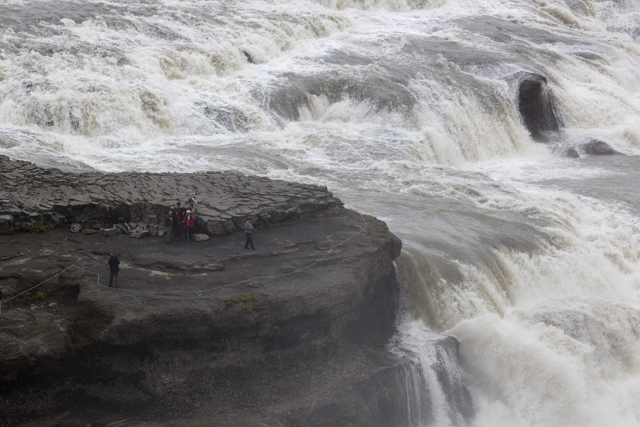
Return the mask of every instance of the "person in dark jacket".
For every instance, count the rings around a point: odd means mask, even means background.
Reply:
[[[173,229],[173,236],[174,240],[178,240],[180,236],[180,230],[182,227],[182,209],[181,204],[182,203],[178,202],[173,210],[173,221],[172,225]]]
[[[183,220],[184,225],[185,225],[186,236],[186,240],[188,243],[193,236],[193,231],[195,224],[195,219],[190,210],[187,210]]]
[[[118,274],[120,269],[119,266],[120,262],[117,254],[111,254],[111,256],[108,262],[108,265],[110,269],[110,274],[109,287],[112,287],[113,281],[114,277],[115,279],[115,287],[119,287]]]
[[[167,244],[171,244],[173,239],[172,240],[173,224],[174,216],[172,210],[169,210],[165,218],[165,222],[166,242]]]

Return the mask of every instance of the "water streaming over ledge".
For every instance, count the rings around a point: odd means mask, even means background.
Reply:
[[[438,360],[425,345],[434,330],[458,337],[463,372],[453,372],[468,384],[476,410],[473,426],[635,426],[640,424],[640,328],[638,290],[640,283],[640,157],[607,156],[572,159],[557,157],[555,147],[576,147],[592,139],[600,139],[624,154],[640,154],[640,4],[632,0],[395,0],[83,2],[7,1],[0,3],[0,154],[73,170],[193,171],[223,169],[330,186],[350,207],[379,216],[403,239],[405,248],[397,264],[408,305],[392,348],[423,366],[422,373],[407,377],[419,384]],[[534,143],[518,113],[518,75],[524,72],[545,76],[564,127],[545,144]],[[441,404],[426,418],[419,408],[409,413],[408,425],[456,425],[463,421]]]

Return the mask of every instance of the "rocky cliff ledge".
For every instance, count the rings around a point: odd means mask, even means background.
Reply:
[[[74,265],[36,289],[4,305],[0,325],[0,425],[10,425],[45,416],[40,425],[54,425],[58,418],[81,416],[84,426],[91,408],[110,411],[143,419],[201,417],[208,425],[265,422],[314,425],[308,418],[331,399],[367,378],[399,364],[384,353],[384,344],[393,331],[396,289],[392,261],[400,254],[401,243],[381,221],[348,210],[324,188],[273,181],[230,173],[184,174],[70,174],[0,157],[4,224],[7,234],[0,236],[0,283],[4,288],[4,300]],[[169,205],[196,192],[203,231],[221,235],[204,242],[177,241],[168,246],[162,236],[135,240],[123,235],[70,233],[65,223],[94,223],[107,228],[114,222],[152,221]],[[259,218],[255,235],[256,251],[245,251],[242,232],[230,233],[251,212]],[[121,254],[120,287],[108,288],[107,257],[112,251]],[[371,414],[358,418],[366,424]],[[344,410],[344,416],[353,416],[353,410]]]
[[[47,279],[46,283],[5,304],[0,319],[0,424],[36,427],[106,425],[125,427],[190,425],[273,426],[405,426],[409,419],[416,366],[385,351],[394,330],[397,285],[392,262],[401,252],[401,243],[381,221],[344,208],[325,188],[274,181],[230,173],[180,174],[70,174],[0,157],[0,214],[4,234],[0,235],[0,279],[5,301]],[[137,240],[111,231],[114,223],[153,225],[171,204],[195,192],[199,200],[200,230],[215,237],[202,242],[175,241],[169,246],[163,236]],[[461,384],[448,381],[444,370],[437,375],[457,411],[471,414],[469,395]],[[259,218],[254,237],[257,251],[245,250],[243,232],[232,233],[250,212]],[[119,253],[122,267],[118,287],[108,287],[108,254]],[[451,336],[433,344],[455,353],[458,344]],[[420,419],[431,420],[429,398],[420,403]]]
[[[212,235],[228,234],[242,227],[248,215],[255,215],[258,224],[279,222],[295,216],[340,205],[340,201],[323,187],[278,181],[231,172],[213,172],[190,174],[117,173],[113,174],[95,173],[66,173],[56,169],[44,169],[28,162],[12,160],[5,156],[0,157],[0,233],[6,234],[16,231],[40,230],[47,227],[75,223],[82,224],[85,229],[118,223],[143,223],[147,225],[157,225],[168,208],[178,202],[184,203],[193,194],[198,201],[198,213],[197,224],[199,231]]]

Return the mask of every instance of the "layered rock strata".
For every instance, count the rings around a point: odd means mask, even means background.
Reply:
[[[92,220],[104,224],[143,222],[150,225],[159,224],[169,208],[179,201],[184,204],[194,194],[198,203],[197,225],[200,231],[213,235],[228,234],[242,227],[249,214],[256,216],[257,224],[278,222],[298,215],[340,205],[340,201],[323,187],[293,183],[243,175],[235,172],[211,172],[192,174],[166,173],[162,174],[144,173],[123,173],[107,174],[98,172],[70,173],[54,169],[45,169],[31,163],[0,156],[0,232],[6,233],[21,230],[38,230],[46,224],[56,225],[88,222]]]
[[[136,241],[123,236],[110,237],[73,234],[64,228],[41,233],[22,233],[2,237],[0,281],[8,298],[73,264],[80,266],[66,271],[30,293],[5,305],[0,322],[0,392],[0,411],[5,422],[43,414],[82,402],[125,412],[144,407],[150,417],[168,413],[175,415],[204,407],[210,416],[238,418],[234,390],[248,395],[241,399],[251,405],[251,387],[279,381],[280,373],[294,382],[292,368],[301,371],[331,359],[335,353],[377,342],[381,349],[393,330],[395,299],[392,259],[399,255],[401,245],[382,222],[337,207],[306,215],[289,224],[256,229],[257,251],[244,251],[242,236],[229,235],[194,244],[179,240],[168,246],[162,237]],[[109,288],[106,264],[109,252],[120,252],[121,268],[118,288]],[[281,397],[264,405],[294,403],[299,396],[288,397],[289,390],[279,390]],[[363,371],[368,375],[385,367],[370,365]],[[335,383],[339,384],[354,374],[347,373]]]
[[[380,220],[343,209],[342,204],[323,188],[224,174],[196,174],[180,182],[198,182],[202,188],[225,188],[234,214],[256,212],[260,219],[254,238],[258,251],[245,250],[243,234],[226,232],[202,242],[173,241],[170,246],[162,236],[139,240],[120,235],[71,233],[66,225],[38,233],[0,234],[0,282],[6,300],[46,280],[44,284],[4,305],[0,323],[0,425],[16,425],[37,418],[30,426],[82,425],[167,426],[187,422],[202,425],[322,426],[327,425],[381,426],[407,425],[411,378],[417,368],[411,362],[390,355],[385,348],[394,331],[397,285],[392,261],[400,254],[401,243]],[[141,212],[164,209],[171,199],[159,200],[150,188],[163,188],[169,194],[178,174],[76,175],[45,171],[24,163],[4,160],[1,177],[12,181],[1,189],[13,224],[60,215],[58,223],[144,219],[130,216],[142,205]],[[95,176],[108,183],[138,182],[141,203],[129,197],[123,204],[113,192],[77,187],[78,197],[55,188],[55,184],[76,180],[84,185]],[[108,287],[107,259],[110,253],[119,253],[121,262],[118,287]],[[471,405],[465,390],[456,385],[450,398],[452,405]],[[207,209],[215,204],[200,193],[199,204]],[[34,182],[18,177],[18,171],[31,171]],[[233,222],[232,210],[215,220]],[[444,349],[452,346],[450,337],[442,341]],[[430,421],[429,406],[421,417]],[[118,213],[127,211],[129,218],[117,218]],[[47,180],[46,176],[60,176],[61,181]],[[447,388],[447,376],[437,379]],[[239,185],[223,187],[230,179]],[[37,188],[44,185],[50,196]]]

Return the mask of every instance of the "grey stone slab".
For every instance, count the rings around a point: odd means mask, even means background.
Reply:
[[[76,174],[62,172],[56,169],[43,169],[27,162],[14,162],[0,155],[0,178],[4,184],[0,194],[18,206],[45,216],[48,221],[52,221],[52,211],[56,212],[55,224],[59,224],[76,219],[106,221],[132,221],[148,220],[148,216],[161,214],[178,200],[184,204],[191,193],[195,193],[198,200],[199,231],[214,235],[229,233],[236,229],[236,224],[250,214],[259,215],[260,222],[278,222],[287,216],[342,205],[326,188],[282,181],[272,181],[267,178],[248,176],[231,171],[193,174],[128,173],[105,174],[93,172]],[[0,207],[0,213],[8,215],[6,203]],[[18,213],[17,223],[22,221],[22,214]]]

